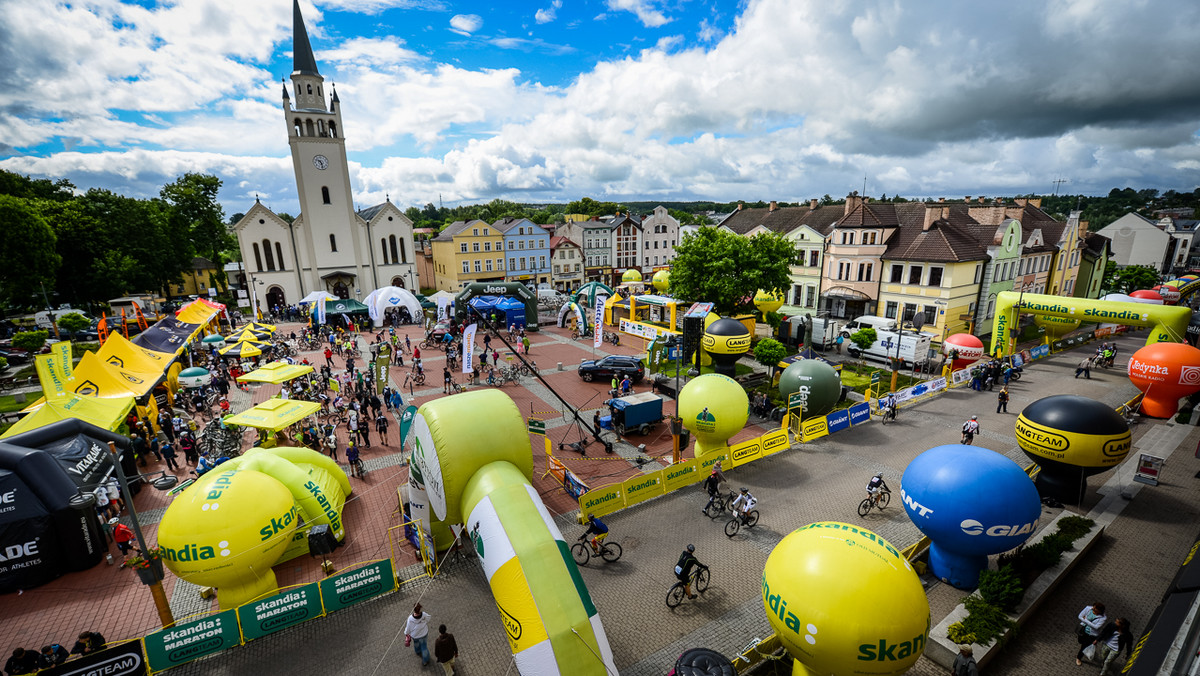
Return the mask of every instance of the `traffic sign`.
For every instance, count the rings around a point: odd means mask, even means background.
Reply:
[[[545,421],[532,418],[528,420],[528,429],[530,433],[541,435],[545,436],[546,432]]]

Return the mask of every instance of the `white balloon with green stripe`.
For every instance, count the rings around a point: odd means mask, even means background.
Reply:
[[[617,673],[610,648],[596,610],[560,531],[531,483],[532,452],[524,422],[513,400],[498,390],[479,390],[423,404],[414,423],[413,463],[423,482],[434,517],[449,524],[463,524],[469,530],[487,577],[519,672],[524,675],[577,674],[587,676]]]

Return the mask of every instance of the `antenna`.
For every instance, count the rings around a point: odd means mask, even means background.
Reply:
[[[443,194],[439,193],[439,209],[444,209],[444,203],[442,199],[442,195]]]
[[[865,175],[864,174],[863,190],[861,194],[865,197],[866,195],[867,180],[867,176]]]
[[[1053,195],[1057,196],[1059,188],[1063,183],[1069,182],[1069,179],[1063,178],[1058,178],[1053,181],[1055,187]]]

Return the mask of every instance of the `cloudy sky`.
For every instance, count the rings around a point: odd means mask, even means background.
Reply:
[[[800,200],[858,190],[910,197],[1050,193],[1059,178],[1064,192],[1095,194],[1125,186],[1191,190],[1200,185],[1200,4],[1192,0],[1019,0],[985,3],[948,0],[518,0],[514,2],[438,0],[303,0],[301,4],[321,73],[341,97],[356,202],[362,207],[390,198],[400,206],[473,203],[498,197],[527,202],[565,202],[585,196],[608,200]],[[0,168],[138,196],[155,195],[163,184],[190,170],[219,175],[227,214],[247,209],[257,193],[276,211],[298,211],[281,101],[280,78],[291,74],[292,0],[71,0],[0,0]]]

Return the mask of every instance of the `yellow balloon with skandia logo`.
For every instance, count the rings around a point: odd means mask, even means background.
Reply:
[[[744,388],[733,379],[723,375],[711,373],[699,376],[686,384],[679,393],[679,411],[684,425],[696,439],[695,457],[699,458],[711,453],[719,453],[726,449],[728,440],[745,426],[748,418],[748,398]]]
[[[767,617],[789,654],[803,667],[792,673],[890,675],[905,673],[924,652],[930,627],[929,603],[917,575],[905,557],[881,537],[868,530],[844,523],[821,522],[802,527],[784,537],[767,558],[762,579],[762,599]]]

